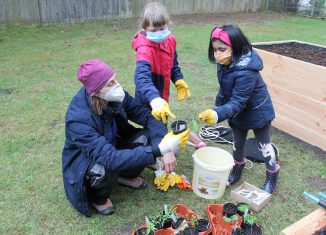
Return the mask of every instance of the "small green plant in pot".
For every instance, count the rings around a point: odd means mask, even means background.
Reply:
[[[146,228],[145,233],[146,231],[146,235],[150,235],[154,234],[155,229],[156,231],[155,223],[156,225],[156,221],[152,219],[149,219],[145,216],[146,227],[144,228]]]
[[[246,211],[246,209],[249,213],[250,207],[247,203],[238,203],[237,206],[237,213],[241,216],[243,216]]]
[[[235,204],[231,203],[225,203],[223,206],[223,216],[224,214],[223,218],[225,222],[230,222],[234,221],[238,219],[238,216],[236,215],[237,211],[237,206]]]
[[[188,226],[193,229],[197,231],[198,232],[203,232],[209,230],[210,226],[209,220],[201,218],[197,218],[194,214],[188,214],[186,215],[188,222]],[[189,230],[188,232],[190,232]]]
[[[256,224],[257,220],[257,217],[255,215],[247,214],[244,219],[244,223],[247,225],[252,225]]]
[[[262,230],[261,229],[257,224],[258,219],[257,216],[249,214],[247,214],[244,218],[243,224],[244,234],[247,234],[258,235],[262,234]]]
[[[174,208],[170,209],[168,209],[167,205],[164,205],[164,209],[162,213],[157,217],[157,220],[159,220],[163,228],[167,228],[171,227],[173,220],[175,220],[176,222],[175,210]]]

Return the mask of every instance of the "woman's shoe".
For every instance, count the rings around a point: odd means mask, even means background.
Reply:
[[[230,185],[234,184],[240,180],[242,173],[243,170],[246,164],[246,161],[242,162],[239,162],[235,161],[235,164],[230,175],[228,179],[228,184]]]
[[[94,203],[92,203],[93,207],[95,208],[98,214],[105,215],[110,215],[114,213],[113,205],[111,201],[109,200],[111,199],[107,199],[106,203],[102,205],[98,205]]]
[[[126,186],[133,189],[142,189],[146,188],[147,184],[147,181],[139,177],[134,178],[130,178],[118,177],[118,183],[121,185]]]

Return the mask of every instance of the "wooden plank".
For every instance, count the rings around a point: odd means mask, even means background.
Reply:
[[[314,132],[299,123],[293,121],[285,116],[280,115],[282,114],[277,114],[277,117],[273,120],[272,125],[277,128],[287,133],[304,141],[314,146],[316,146],[326,151],[326,137],[324,136],[316,135],[316,132]]]
[[[314,234],[324,228],[325,230],[326,226],[326,210],[324,209],[319,208],[313,212],[281,231],[280,235],[310,235]]]
[[[306,130],[308,128],[318,136],[321,137],[326,137],[326,119],[321,117],[317,117],[313,116],[305,110],[296,108],[288,105],[279,101],[273,100],[273,104],[275,109],[276,115],[276,116],[281,115],[286,117],[294,122],[298,123],[303,126],[304,126]]]
[[[326,67],[320,66],[283,56],[273,53],[257,49],[264,62],[264,69],[261,71],[265,81],[269,82],[276,85],[286,87],[288,89],[317,100],[321,102],[326,102],[326,81],[325,77],[326,71]]]
[[[296,108],[301,109],[316,117],[319,117],[323,119],[326,119],[326,103],[323,103],[313,99],[309,97],[304,96],[295,92],[289,90],[283,87],[278,86],[268,83],[266,83],[268,87],[268,90],[273,100],[275,100]]]

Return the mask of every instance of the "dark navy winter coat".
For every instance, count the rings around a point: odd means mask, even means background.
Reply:
[[[260,74],[263,67],[263,62],[256,51],[254,50],[241,57],[238,61],[233,62],[229,67],[218,64],[218,79],[220,86],[220,88],[216,98],[216,104],[217,108],[213,109],[217,112],[219,122],[229,119],[229,123],[231,127],[234,126],[241,129],[255,129],[264,127],[269,122],[275,118],[275,113],[273,108],[272,101],[265,84]]]
[[[134,76],[135,86],[136,84],[135,98],[148,105],[153,99],[159,97],[164,99],[168,102],[169,97],[170,81],[174,83],[178,80],[183,78],[178,61],[178,57],[176,49],[176,38],[172,33],[165,39],[162,42],[158,43],[153,42],[146,38],[146,33],[142,31],[142,32],[136,34],[132,41],[132,47],[136,53],[136,68]]]
[[[108,107],[104,111],[104,115],[99,116],[92,111],[90,104],[90,98],[83,87],[71,101],[66,114],[66,123],[65,127],[66,139],[62,155],[63,178],[65,191],[68,198],[74,207],[80,212],[85,215],[89,215],[88,202],[84,176],[91,160],[102,165],[108,170],[116,172],[142,167],[155,163],[154,150],[167,132],[165,125],[153,118],[149,109],[143,106],[126,92],[124,100],[118,111]],[[118,138],[127,137],[133,127],[128,123],[128,119],[147,128],[148,128],[152,145],[145,147],[141,146],[133,149],[118,150],[114,147]]]

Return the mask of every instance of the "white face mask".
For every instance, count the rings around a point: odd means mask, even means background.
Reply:
[[[104,98],[105,100],[115,102],[122,102],[124,100],[125,94],[120,84],[116,84],[118,85],[113,86],[110,90],[105,93]]]

